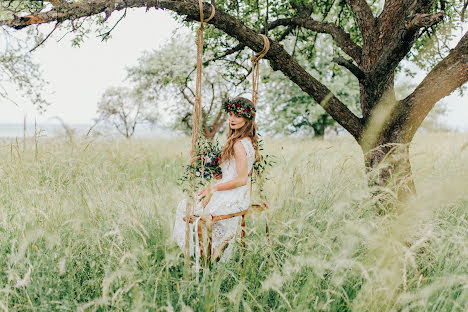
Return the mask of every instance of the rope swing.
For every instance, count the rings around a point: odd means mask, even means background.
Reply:
[[[203,51],[204,29],[204,24],[211,20],[215,14],[215,8],[213,4],[213,0],[210,4],[212,9],[209,17],[204,20],[203,5],[203,1],[199,0],[200,20],[200,25],[197,31],[196,43],[197,47],[196,88],[193,115],[192,135],[191,162],[192,166],[196,166],[197,156],[197,143],[200,131],[200,123],[202,103],[202,65]],[[216,220],[207,220],[201,216],[196,217],[191,215],[191,209],[195,207],[197,199],[196,186],[193,182],[192,187],[193,192],[191,205],[186,205],[186,214],[185,218],[186,224],[185,248],[184,252],[185,268],[188,269],[190,262],[190,254],[189,250],[191,237],[190,236],[190,223],[192,223],[197,230],[196,241],[198,247],[199,241],[197,236],[201,233],[200,228],[201,226],[200,222],[207,226],[208,239],[207,262],[211,261],[211,228],[214,221],[231,218],[239,215],[231,214],[223,216],[218,216]],[[251,62],[252,64],[252,103],[255,108],[258,98],[259,78],[259,62],[268,52],[270,45],[269,39],[266,35],[260,34],[264,41],[263,49],[258,53],[252,52]],[[251,205],[252,209],[247,209],[249,210],[242,213],[242,233],[245,232],[243,228],[245,226],[244,219],[244,215],[255,210],[267,208],[266,204],[262,205]],[[195,255],[196,260],[197,278],[198,281],[198,255]],[[267,233],[269,233],[268,223],[267,225]],[[202,166],[202,177],[204,168]],[[243,233],[241,238],[245,237]],[[192,182],[194,177],[192,175]]]
[[[259,204],[250,204],[248,209],[241,212],[237,212],[224,215],[214,216],[209,215],[205,216],[186,215],[185,220],[187,224],[192,223],[197,234],[195,234],[195,242],[196,246],[200,245],[200,249],[202,249],[202,242],[204,241],[202,227],[205,225],[208,244],[206,252],[206,257],[202,256],[205,263],[209,265],[211,264],[212,256],[211,252],[212,240],[212,227],[215,222],[228,219],[235,217],[241,217],[241,236],[242,258],[242,265],[244,264],[245,250],[245,216],[249,214],[261,212],[268,209],[267,203],[263,202]],[[270,47],[269,40],[265,35],[261,34],[264,41],[264,47],[256,56],[254,52],[251,59],[252,63],[252,80],[253,84],[252,101],[256,107],[257,97],[258,99],[259,75],[259,62],[267,53]],[[270,229],[268,220],[267,218],[266,227],[266,232],[269,243],[271,238],[269,237]],[[196,262],[195,265],[197,273],[199,268],[198,255],[195,255]],[[186,243],[189,235],[189,226],[186,229]],[[250,195],[252,192],[252,180],[250,186]]]

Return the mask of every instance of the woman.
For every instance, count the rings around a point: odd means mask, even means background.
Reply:
[[[255,161],[260,159],[258,148],[257,126],[255,122],[255,109],[251,101],[242,97],[237,97],[232,100],[228,99],[224,102],[223,107],[228,114],[229,126],[226,143],[221,153],[221,176],[216,177],[221,180],[215,184],[205,188],[198,194],[198,199],[194,214],[201,215],[204,206],[205,213],[215,216],[229,214],[245,210],[250,206],[250,195],[247,183]],[[214,222],[212,234],[212,258],[215,260],[220,257],[222,262],[226,262],[230,258],[235,237],[241,216]],[[185,223],[183,219],[186,213],[187,200],[185,199],[178,204],[173,236],[182,250],[185,248]],[[194,235],[192,223],[190,224],[190,238]],[[190,239],[190,251],[193,256],[193,243]],[[196,246],[198,255],[200,249]],[[227,246],[222,255],[222,250]]]

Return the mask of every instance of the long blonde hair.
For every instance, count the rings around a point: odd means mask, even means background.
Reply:
[[[234,152],[234,144],[240,139],[245,137],[249,137],[255,150],[255,161],[261,160],[261,156],[258,151],[258,145],[257,124],[255,123],[255,119],[248,119],[244,117],[245,123],[241,128],[237,129],[232,129],[228,126],[227,136],[227,140],[225,145],[221,153],[221,163],[229,160],[233,156]],[[234,100],[240,99],[246,102],[253,107],[252,101],[242,97],[236,97]]]

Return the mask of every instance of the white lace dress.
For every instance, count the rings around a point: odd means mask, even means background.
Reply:
[[[249,207],[250,201],[250,196],[248,184],[233,189],[214,192],[209,202],[205,208],[205,212],[214,216],[220,215],[224,215],[245,210]],[[213,224],[212,241],[212,255],[214,249],[229,239],[228,245],[219,261],[225,262],[230,259],[234,242],[236,232],[237,232],[241,217],[240,216],[224,220],[218,221]],[[176,212],[176,218],[173,233],[173,238],[183,251],[185,247],[185,231],[186,225],[183,219],[186,213],[187,198],[179,202]],[[234,156],[228,161],[221,164],[222,174],[222,178],[217,184],[225,182],[237,177],[237,170]],[[248,168],[248,173],[252,169],[255,158],[255,150],[249,138],[246,137],[241,140],[247,156]],[[194,226],[190,223],[190,239],[189,243],[190,249],[190,255],[194,256],[194,236],[196,239],[196,233],[194,233]],[[195,209],[195,214],[201,215],[202,209],[201,202],[197,202],[197,206]],[[195,245],[197,249],[196,252],[198,258],[199,252],[199,246]]]

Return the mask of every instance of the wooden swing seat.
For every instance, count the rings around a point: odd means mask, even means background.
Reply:
[[[251,204],[248,209],[239,212],[223,215],[214,216],[212,215],[207,215],[211,218],[205,218],[198,215],[191,215],[188,222],[193,224],[199,217],[197,233],[198,233],[201,257],[203,258],[204,254],[203,249],[203,235],[202,226],[205,226],[207,234],[208,245],[206,251],[207,263],[211,265],[212,253],[211,255],[212,243],[212,229],[213,223],[219,221],[229,219],[235,217],[242,216],[241,225],[241,241],[242,253],[245,257],[245,216],[250,214],[259,213],[263,211],[268,209],[266,202],[261,204]],[[269,232],[270,232],[268,223],[267,221],[265,231],[269,240]],[[183,220],[186,221],[186,217],[183,217]],[[242,259],[242,265],[243,263],[243,257]]]

